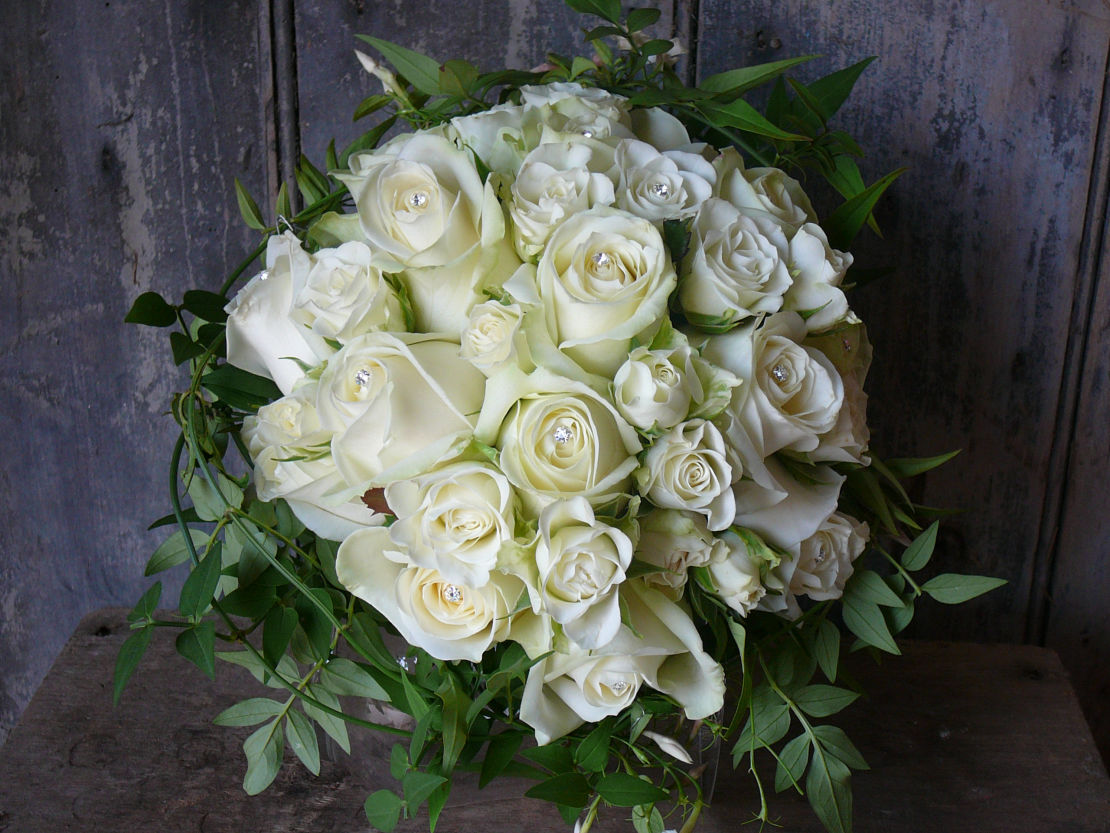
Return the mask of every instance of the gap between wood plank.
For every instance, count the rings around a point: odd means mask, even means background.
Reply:
[[[296,39],[293,0],[263,0],[267,21],[271,60],[270,65],[274,106],[272,115],[274,162],[271,172],[275,177],[271,182],[271,199],[275,200],[281,184],[286,183],[294,214],[302,208],[299,190],[296,185],[295,170],[301,154],[300,142]]]
[[[1062,526],[1061,521],[1070,495],[1069,468],[1080,409],[1083,376],[1089,351],[1093,349],[1091,327],[1100,276],[1110,265],[1103,262],[1102,253],[1110,209],[1110,49],[1104,57],[1103,83],[1082,235],[1080,242],[1069,334],[1066,343],[1062,376],[1057,402],[1057,413],[1048,463],[1046,488],[1027,604],[1025,640],[1036,644],[1045,645],[1056,574],[1057,553]]]

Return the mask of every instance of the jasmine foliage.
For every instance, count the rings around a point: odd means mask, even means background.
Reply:
[[[189,388],[175,397],[170,411],[181,428],[168,471],[172,512],[152,525],[176,527],[146,564],[150,576],[187,562],[192,566],[178,599],[176,617],[158,612],[163,584],[155,581],[127,617],[133,632],[119,653],[113,695],[117,702],[157,628],[175,631],[177,651],[212,677],[219,661],[243,667],[277,695],[250,698],[215,716],[216,724],[260,727],[245,740],[244,790],[257,794],[273,783],[288,747],[313,774],[322,766],[316,729],[349,751],[348,724],[397,735],[389,767],[399,786],[369,795],[364,810],[372,826],[387,833],[426,804],[433,832],[458,769],[478,771],[480,787],[501,776],[535,780],[526,795],[553,803],[566,821],[588,829],[603,806],[628,807],[637,833],[661,833],[666,826],[691,831],[705,802],[700,766],[681,763],[643,735],[649,724],[675,719],[676,703],[646,688],[627,710],[540,748],[528,743],[533,731],[516,717],[532,659],[516,643],[498,645],[475,664],[442,662],[413,647],[399,661],[385,641],[393,631],[382,615],[344,590],[335,576],[336,542],[320,539],[302,525],[283,501],[261,502],[253,490],[249,457],[238,436],[244,418],[280,395],[274,383],[224,363],[228,292],[264,253],[268,237],[289,228],[311,244],[316,220],[352,205],[343,183],[301,157],[295,175],[300,211],[283,184],[269,218],[237,179],[234,190],[245,224],[261,233],[260,243],[215,292],[189,290],[176,305],[151,291],[138,296],[125,321],[168,329],[174,362],[189,367]],[[895,637],[908,626],[922,594],[942,603],[959,603],[1001,585],[999,579],[941,574],[919,584],[914,574],[928,567],[937,543],[937,522],[921,525],[939,512],[913,503],[901,481],[926,473],[953,455],[923,459],[872,460],[870,467],[838,466],[847,479],[841,508],[881,532],[847,584],[841,602],[815,602],[794,622],[757,611],[742,619],[716,595],[708,570],[693,568],[684,599],[700,620],[705,648],[741,686],[732,712],[704,723],[667,725],[670,737],[709,737],[725,744],[734,766],[748,770],[759,789],[759,821],[770,821],[767,788],[804,792],[828,831],[851,831],[851,772],[868,764],[842,730],[825,722],[861,695],[841,667],[841,624],[856,640],[847,648],[899,653]],[[519,98],[520,85],[572,81],[628,96],[635,106],[662,106],[683,121],[695,139],[739,148],[752,162],[818,173],[845,199],[822,222],[834,247],[845,248],[866,223],[878,232],[872,209],[901,170],[866,185],[857,163],[863,151],[831,122],[871,58],[807,84],[785,74],[811,59],[807,56],[722,72],[688,88],[675,72],[674,42],[648,34],[661,13],[645,7],[623,15],[618,0],[566,0],[573,9],[602,21],[584,32],[593,57],[548,55],[544,70],[483,72],[467,61],[439,61],[377,37],[363,37],[396,71],[366,60],[386,90],[361,102],[354,118],[377,116],[378,122],[341,152],[328,146],[325,169],[336,172],[354,152],[374,148],[398,122],[420,129]],[[411,716],[411,729],[376,723],[345,713],[341,697],[373,698]],[[672,258],[681,260],[689,239],[688,223],[668,222],[664,233]],[[769,569],[781,556],[754,534],[740,531],[754,559]],[[742,97],[768,83],[773,85],[762,113]],[[805,480],[807,461],[779,455],[792,474]]]

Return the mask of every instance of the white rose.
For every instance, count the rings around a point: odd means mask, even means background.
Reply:
[[[514,539],[516,497],[505,476],[493,466],[477,462],[461,462],[448,465],[416,478],[395,481],[386,487],[385,498],[397,520],[390,528],[390,537],[415,565],[435,569],[448,580],[472,586],[484,586],[497,563],[498,554],[503,544]]]
[[[416,133],[397,139],[380,149],[351,156],[351,174],[338,175],[354,196],[360,227],[373,248],[385,258],[381,265],[389,271],[401,271],[412,301],[417,330],[457,333],[465,324],[469,309],[480,300],[482,287],[500,285],[519,265],[506,234],[504,215],[491,183],[483,183],[469,154],[444,137],[427,133]]]
[[[520,490],[529,509],[536,515],[548,502],[581,495],[596,507],[628,492],[640,445],[638,435],[609,402],[586,385],[539,370],[527,377],[504,374],[490,380],[493,395],[487,397],[477,436],[484,442],[490,439],[501,450],[500,465],[512,484]],[[497,406],[500,401],[506,407],[504,412]]]
[[[518,304],[504,304],[492,300],[476,306],[471,310],[468,323],[461,335],[460,355],[488,376],[507,363],[528,364],[528,346],[521,328],[524,313]]]
[[[380,269],[373,265],[371,249],[362,242],[347,242],[337,248],[321,249],[311,257],[312,265],[305,282],[294,302],[293,317],[321,337],[347,341],[355,336],[376,330],[406,330],[404,314],[400,300],[383,277]]]
[[[806,222],[816,222],[816,216],[811,203],[799,182],[778,168],[761,168],[745,169],[742,158],[734,148],[726,148],[714,163],[718,176],[714,195],[726,200],[746,213],[752,211],[769,213],[793,231]]]
[[[636,427],[646,432],[668,429],[685,419],[690,410],[692,394],[686,370],[688,356],[677,350],[650,350],[645,347],[638,347],[632,351],[613,378],[613,398],[622,415]],[[687,345],[685,354],[692,352]]]
[[[476,587],[449,581],[435,570],[408,565],[403,554],[396,549],[386,527],[357,531],[342,543],[337,554],[336,573],[340,581],[351,593],[369,603],[386,617],[409,643],[422,648],[437,659],[479,661],[490,646],[508,638],[517,601],[526,590],[519,578],[492,572],[487,585]]]
[[[709,337],[702,355],[740,377],[746,383],[735,390],[728,411],[747,435],[751,450],[736,448],[748,468],[755,469],[760,461],[783,448],[807,453],[819,447],[819,437],[835,428],[844,397],[843,383],[835,367],[820,350],[802,344],[805,334],[805,324],[795,312],[780,312],[763,319],[761,323],[742,326],[722,335]]]
[[[724,530],[734,521],[735,501],[731,485],[740,475],[728,461],[723,437],[713,423],[697,419],[680,424],[656,439],[645,455],[643,465],[634,474],[640,493],[660,507],[690,510],[707,516],[709,530]]]
[[[647,685],[675,699],[682,707],[687,717],[696,720],[710,716],[722,707],[724,691],[723,670],[704,650],[697,629],[686,613],[671,600],[637,582],[627,582],[621,590],[635,632],[623,626],[614,639],[602,649],[590,652],[579,649],[551,655],[531,668],[520,705],[520,718],[535,729],[538,744],[550,743],[586,722],[597,722],[630,706],[641,686]]]
[[[357,492],[429,470],[471,436],[475,417],[482,405],[485,378],[458,354],[458,344],[432,335],[381,332],[355,338],[330,360],[320,378],[316,404],[322,426],[336,434],[331,447],[337,464],[348,484]]]
[[[513,223],[513,242],[519,257],[528,260],[535,259],[542,251],[554,228],[567,218],[595,206],[611,206],[615,198],[613,182],[605,173],[613,164],[612,150],[598,142],[581,139],[541,145],[526,157],[511,188],[512,199],[509,205],[509,213]]]
[[[816,223],[806,223],[799,228],[790,241],[789,254],[793,282],[785,297],[785,308],[807,314],[806,323],[808,332],[817,332],[828,329],[851,315],[845,295],[839,286],[853,261],[852,254],[832,249],[825,233]]]
[[[645,574],[642,580],[676,602],[681,598],[687,579],[689,568],[706,565],[725,556],[726,544],[710,532],[702,515],[670,509],[654,509],[639,519],[640,534],[635,553],[636,557],[648,563],[665,568],[659,572]]]
[[[848,516],[835,512],[824,521],[813,535],[799,543],[792,554],[793,570],[788,583],[789,592],[795,595],[805,595],[817,601],[833,600],[842,596],[845,584],[854,571],[854,562],[863,551],[869,536],[868,526]]]
[[[657,229],[647,221],[616,209],[596,208],[575,215],[560,225],[552,236],[537,268],[537,287],[544,306],[548,329],[558,348],[588,371],[610,377],[627,357],[630,342],[634,337],[647,342],[667,315],[667,300],[676,282],[674,268]]]
[[[632,128],[636,138],[649,144],[660,151],[679,150],[690,152],[703,153],[708,146],[703,143],[691,143],[688,131],[679,119],[659,107],[650,108],[636,108],[631,113]]]
[[[469,149],[492,171],[511,180],[516,174],[527,154],[538,145],[542,126],[539,114],[519,105],[503,104],[475,114],[453,118],[446,127],[448,136]]]
[[[786,551],[814,533],[822,521],[835,509],[845,477],[828,466],[815,466],[809,470],[809,477],[805,483],[795,479],[779,461],[770,457],[756,473],[759,477],[744,478],[736,482],[733,488],[736,504],[735,524],[755,531],[769,542]]]
[[[314,407],[315,385],[301,385],[294,393],[260,408],[256,414],[245,417],[242,432],[254,465],[253,472],[255,485],[259,498],[265,501],[284,498],[296,516],[315,533],[329,540],[341,540],[358,529],[383,524],[384,516],[374,512],[359,499],[330,498],[329,494],[345,485],[330,452],[331,433],[322,430]]]
[[[708,568],[718,596],[740,615],[745,616],[759,604],[766,594],[766,590],[760,578],[759,563],[750,556],[747,546],[737,535],[730,531],[721,536],[727,548],[725,557],[710,563]]]
[[[679,300],[692,324],[710,329],[725,328],[754,315],[779,311],[783,303],[783,295],[791,285],[791,278],[784,255],[788,247],[786,237],[778,223],[771,218],[745,215],[725,200],[711,199],[702,204],[692,225],[690,247],[680,269]]]
[[[290,232],[269,238],[266,257],[267,268],[249,281],[227,305],[228,318],[226,331],[228,363],[244,370],[273,380],[284,395],[288,394],[304,375],[303,363],[311,367],[318,364],[334,352],[323,339],[291,317],[294,301],[304,285],[310,268],[310,256],[301,248],[300,241]]]
[[[716,174],[713,166],[698,154],[676,150],[661,152],[651,145],[635,139],[625,139],[618,144],[615,153],[615,162],[620,174],[615,203],[620,208],[655,223],[668,219],[679,219],[691,216],[697,211],[699,205],[711,196]]]
[[[819,447],[809,454],[812,460],[836,462],[857,462],[868,466],[871,460],[867,453],[870,435],[866,420],[867,396],[863,388],[872,357],[872,350],[863,323],[842,325],[826,333],[808,336],[805,343],[820,350],[834,364],[841,376],[844,386],[844,401],[836,426],[822,438]]]
[[[616,635],[621,623],[618,589],[632,560],[633,545],[630,539],[620,530],[596,522],[592,507],[583,497],[552,503],[542,511],[539,521],[540,536],[535,553],[541,599],[545,610],[553,620],[563,625],[565,633],[582,648],[591,649],[604,646]]]
[[[546,85],[521,87],[521,101],[527,111],[533,109],[538,113],[543,124],[543,136],[540,142],[557,141],[569,133],[597,139],[631,137],[627,100],[599,88],[583,86],[574,82],[563,82]]]

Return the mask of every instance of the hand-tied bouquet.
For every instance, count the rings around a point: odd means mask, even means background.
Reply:
[[[486,73],[366,37],[399,73],[359,55],[385,91],[364,101],[357,115],[389,114],[342,155],[328,148],[326,176],[302,158],[296,180],[307,207],[296,213],[283,185],[271,226],[241,187],[240,209],[264,241],[217,293],[191,289],[177,306],[150,292],[137,299],[128,320],[182,329],[170,335],[175,362],[191,364],[191,384],[172,404],[181,432],[170,467],[173,534],[152,556],[147,574],[190,560],[176,620],[157,619],[160,582],[140,599],[116,670],[117,699],[156,627],[178,627],[177,649],[212,676],[216,657],[242,666],[287,697],[245,700],[216,718],[225,725],[265,724],[245,741],[247,792],[263,791],[280,767],[285,741],[313,773],[321,766],[315,725],[346,749],[348,722],[403,735],[390,760],[402,791],[378,790],[365,804],[372,825],[387,832],[426,802],[433,829],[459,767],[539,779],[526,794],[554,802],[567,821],[588,830],[602,804],[628,807],[639,833],[692,828],[708,797],[684,742],[688,735],[722,743],[759,784],[759,819],[769,819],[762,779],[804,792],[830,832],[851,829],[850,770],[867,764],[840,728],[820,723],[859,696],[838,672],[844,626],[859,646],[898,654],[893,636],[910,622],[918,596],[959,603],[999,582],[946,574],[918,584],[937,537],[899,482],[948,458],[880,460],[869,451],[863,387],[872,348],[844,293],[850,242],[898,171],[865,188],[850,137],[827,127],[867,61],[805,85],[782,74],[804,58],[732,70],[685,87],[672,68],[672,43],[643,35],[660,13],[638,8],[623,19],[617,0],[567,0],[606,21],[587,33],[595,59],[552,57],[543,69]],[[819,172],[846,200],[819,224],[809,197],[783,167]],[[339,696],[373,697],[412,717],[403,729],[344,714]],[[764,114],[741,95],[773,81]],[[265,267],[228,300],[231,287],[260,256]],[[662,728],[674,716],[702,730]],[[401,121],[414,128],[378,144]]]

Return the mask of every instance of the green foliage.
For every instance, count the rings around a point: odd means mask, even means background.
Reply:
[[[187,290],[177,305],[150,291],[136,298],[125,321],[168,329],[172,359],[190,370],[190,385],[172,401],[172,414],[181,428],[170,470],[171,512],[151,526],[177,525],[145,565],[148,576],[189,562],[175,617],[158,619],[162,583],[151,585],[127,617],[133,631],[117,658],[112,696],[117,701],[157,628],[170,628],[180,654],[213,677],[217,658],[242,667],[277,694],[236,703],[214,718],[222,726],[260,726],[245,740],[244,790],[261,793],[278,774],[286,745],[311,773],[320,771],[319,730],[349,752],[349,724],[398,735],[389,766],[397,784],[367,797],[364,809],[371,826],[387,833],[426,806],[434,830],[456,769],[478,770],[480,787],[499,776],[516,775],[534,780],[526,795],[551,802],[570,825],[585,811],[588,826],[603,805],[629,808],[637,833],[657,833],[677,825],[655,805],[668,800],[690,828],[704,803],[697,777],[643,734],[676,714],[675,702],[645,687],[627,710],[542,747],[524,745],[532,731],[517,718],[528,672],[539,660],[511,642],[491,649],[480,663],[443,662],[413,648],[403,669],[383,637],[384,619],[342,589],[335,570],[337,543],[316,538],[282,501],[261,502],[251,484],[250,460],[239,433],[244,419],[282,394],[273,382],[226,363],[227,298],[264,253],[270,235],[289,229],[311,249],[339,244],[352,197],[336,175],[356,153],[374,149],[394,127],[427,128],[519,98],[520,86],[571,80],[628,97],[635,106],[661,106],[682,121],[694,140],[736,147],[749,165],[772,165],[824,178],[843,199],[822,221],[833,245],[845,249],[866,225],[879,232],[874,210],[902,170],[870,180],[859,145],[835,124],[838,112],[872,58],[807,82],[793,76],[813,55],[728,70],[687,88],[676,73],[671,41],[650,34],[662,15],[657,8],[622,9],[618,0],[566,0],[573,9],[600,19],[584,36],[592,56],[550,54],[545,69],[485,71],[463,60],[438,60],[378,38],[361,36],[393,69],[369,63],[385,89],[361,101],[353,116],[377,121],[339,153],[329,145],[323,171],[302,155],[290,183],[282,184],[266,221],[262,208],[237,179],[234,194],[245,223],[261,234],[258,246],[216,291]],[[704,648],[740,683],[733,712],[704,722],[729,747],[734,765],[747,768],[759,786],[761,821],[771,820],[760,770],[772,765],[774,789],[804,792],[828,831],[851,831],[850,772],[868,765],[841,728],[814,722],[836,715],[860,696],[842,667],[841,651],[864,647],[897,654],[894,636],[910,624],[919,597],[957,604],[1001,585],[1001,580],[945,573],[920,583],[913,575],[931,565],[937,544],[936,512],[914,504],[901,480],[925,474],[955,454],[835,466],[846,479],[839,509],[869,523],[873,536],[840,600],[807,603],[795,624],[759,609],[742,616],[721,599],[707,567],[692,568],[684,600],[699,617]],[[414,719],[411,732],[345,713],[340,696],[388,702]],[[733,529],[765,580],[786,557],[752,530]],[[661,230],[671,258],[681,264],[690,243],[690,221],[667,221]],[[815,476],[813,462],[800,453],[779,461],[799,482]],[[709,333],[729,330],[732,315],[690,316],[687,322]],[[758,110],[744,96],[770,84],[766,105]],[[641,576],[660,569],[636,560],[627,575]],[[402,309],[412,324],[412,302],[402,293]],[[857,639],[846,649],[840,624]],[[392,287],[404,289],[397,276],[386,275]],[[680,738],[687,725],[663,733]],[[294,213],[297,194],[305,207]]]

